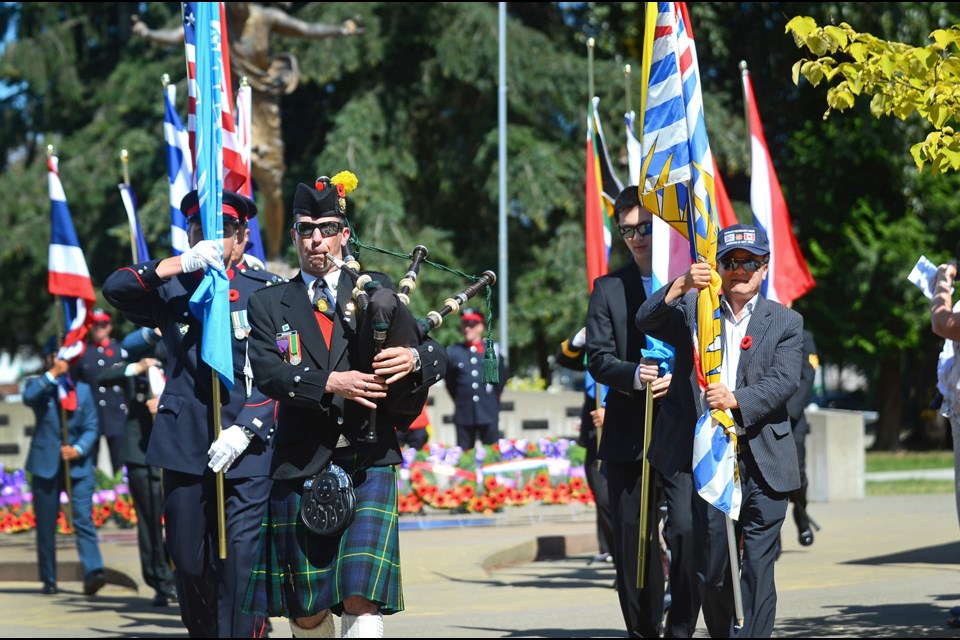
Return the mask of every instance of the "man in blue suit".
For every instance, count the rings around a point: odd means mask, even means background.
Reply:
[[[84,594],[93,596],[105,583],[102,560],[92,516],[92,497],[95,485],[93,452],[99,435],[97,413],[90,387],[84,383],[77,383],[74,393],[63,401],[67,416],[68,431],[65,443],[61,422],[61,402],[58,397],[58,387],[69,368],[69,362],[56,358],[57,340],[52,335],[44,347],[45,364],[49,369],[41,375],[27,379],[22,396],[25,404],[33,409],[35,416],[35,428],[26,463],[26,470],[30,473],[37,528],[36,533],[39,576],[44,594],[57,594],[55,539],[59,509],[59,495],[65,484],[64,471],[66,461],[70,466],[72,515],[78,552],[84,574]]]
[[[184,197],[180,207],[187,218],[190,248],[181,255],[119,269],[109,276],[103,287],[104,297],[130,320],[143,327],[160,328],[167,353],[167,381],[159,403],[146,454],[145,464],[163,468],[164,513],[168,550],[174,565],[181,617],[191,637],[259,637],[266,627],[240,610],[257,548],[258,534],[271,484],[269,473],[274,444],[273,434],[275,402],[256,389],[247,357],[247,302],[254,291],[283,280],[267,271],[235,268],[232,251],[234,242],[244,234],[247,220],[257,212],[254,201],[232,192],[223,191],[223,264],[230,282],[231,339],[235,384],[231,390],[220,384],[221,407],[213,407],[213,371],[200,355],[204,324],[191,313],[188,302],[201,280],[200,273],[212,267],[221,268],[221,251],[216,240],[203,240],[196,190]],[[216,473],[224,471],[224,511],[227,544],[226,559],[219,558]],[[214,410],[218,408],[223,428],[218,438],[214,437]]]

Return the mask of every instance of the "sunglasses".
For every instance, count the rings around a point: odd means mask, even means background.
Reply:
[[[322,237],[327,238],[332,237],[340,233],[343,228],[342,223],[337,221],[328,221],[317,223],[299,221],[293,224],[293,228],[297,235],[304,238],[308,238],[312,236],[315,230],[319,230]]]
[[[761,267],[765,266],[768,262],[751,258],[752,259],[743,259],[725,258],[720,260],[720,263],[726,271],[734,271],[742,266],[745,271],[750,273],[758,271]]]
[[[619,233],[623,239],[631,239],[637,234],[644,236],[651,235],[653,224],[651,220],[650,222],[641,223],[637,225],[629,226],[624,226],[618,225]]]

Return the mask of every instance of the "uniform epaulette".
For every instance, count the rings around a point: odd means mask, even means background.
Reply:
[[[241,274],[252,279],[271,285],[280,283],[287,280],[283,277],[269,271],[262,269],[256,269],[248,267],[247,269],[239,270],[237,271]]]

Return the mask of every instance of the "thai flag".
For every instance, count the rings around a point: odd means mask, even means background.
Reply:
[[[186,219],[180,208],[182,200],[194,187],[193,161],[188,136],[175,108],[176,98],[176,85],[170,83],[164,91],[165,114],[164,119],[164,133],[170,190],[171,243],[174,255],[181,255],[189,246],[186,228]]]
[[[230,104],[232,99],[228,68],[223,67],[224,63],[229,61],[229,49],[226,34],[220,26],[226,24],[224,3],[219,2],[212,12],[211,20],[217,24],[219,56],[221,67],[220,82],[220,93],[226,97],[221,103],[222,154],[223,158],[223,187],[228,190],[238,192],[247,177],[237,139],[234,118]],[[198,162],[196,141],[198,86],[197,68],[198,28],[198,12],[202,5],[211,3],[184,2],[183,5],[185,48],[188,82],[188,121],[187,126],[194,165],[194,174]]]
[[[131,186],[127,184],[121,183],[118,186],[123,204],[126,212],[130,229],[132,258],[135,264],[148,261],[150,259],[148,250],[142,230],[138,220],[135,197]]]
[[[688,238],[691,259],[699,259],[715,265],[719,222],[715,205],[714,164],[705,125],[698,60],[685,3],[648,3],[643,63],[641,196],[645,205]],[[740,486],[736,473],[734,423],[730,415],[722,411],[704,410],[695,432],[693,464],[695,484],[700,496],[735,519],[739,516]],[[714,271],[710,286],[700,291],[696,327],[693,336],[700,388],[720,380],[722,357],[721,320],[719,301],[720,276]]]
[[[216,239],[220,245],[221,257],[223,252],[223,213],[222,209],[223,171],[221,74],[223,70],[220,45],[221,25],[218,12],[212,3],[202,2],[197,4],[195,16],[196,92],[194,99],[195,110],[197,162],[196,179],[204,239]],[[190,301],[191,312],[203,321],[203,337],[201,347],[201,358],[218,374],[225,385],[232,389],[234,382],[230,319],[229,282],[223,267],[208,269]]]
[[[751,205],[755,223],[766,231],[770,246],[769,273],[762,286],[762,294],[769,299],[789,304],[813,288],[815,284],[795,238],[788,209],[778,181],[765,139],[748,69],[744,67],[742,71],[743,89],[751,134],[752,177],[751,182]]]
[[[237,102],[237,138],[247,176],[252,176],[252,88],[247,84],[242,84],[238,91]],[[249,238],[245,253],[249,253],[264,263],[266,258],[259,228],[258,219],[255,217],[247,220]],[[241,187],[239,193],[253,199],[252,179],[248,179]]]
[[[58,174],[58,157],[52,154],[48,159],[48,184],[51,203],[51,240],[48,252],[48,290],[50,294],[60,297],[64,309],[67,331],[58,358],[72,361],[83,353],[86,335],[93,322],[90,312],[95,305],[95,293],[84,256],[70,214],[62,184]]]

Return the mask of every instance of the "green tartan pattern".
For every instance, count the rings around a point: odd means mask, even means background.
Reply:
[[[298,517],[303,480],[275,481],[261,528],[258,559],[253,566],[243,609],[244,613],[274,617],[307,617],[329,608],[339,616],[345,597],[357,595],[379,604],[380,612],[387,615],[404,610],[400,569],[397,477],[395,466],[367,468],[354,476],[357,507],[355,518],[340,537],[322,537],[309,532]],[[358,464],[353,455],[339,452],[334,461],[350,473]]]

